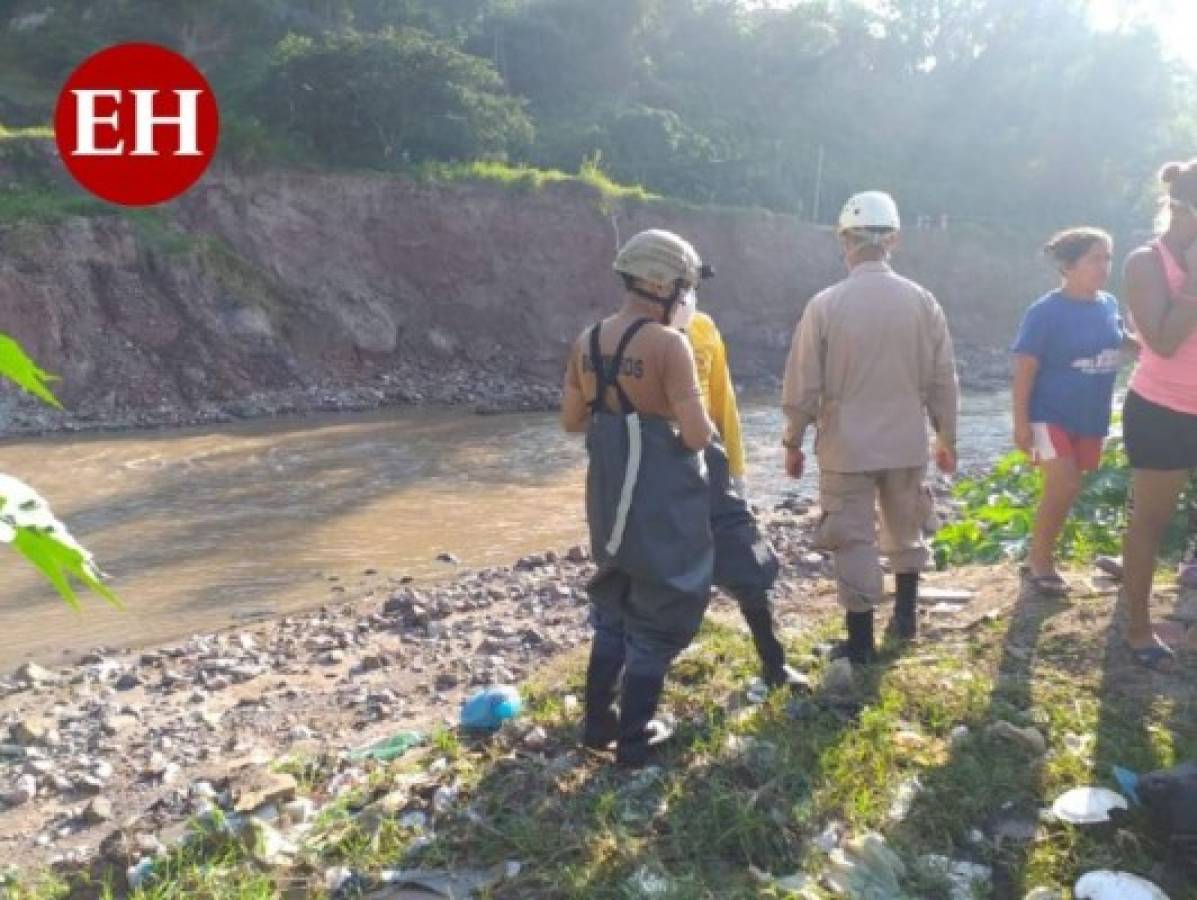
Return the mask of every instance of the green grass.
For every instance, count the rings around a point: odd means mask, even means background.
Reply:
[[[1038,823],[1034,841],[997,843],[989,837],[996,819],[1011,815],[1031,821],[1064,790],[1082,784],[1111,784],[1111,764],[1146,771],[1197,756],[1197,728],[1184,698],[1129,692],[1106,662],[1118,640],[1057,621],[1061,608],[1030,604],[945,644],[925,643],[858,675],[859,714],[774,694],[763,706],[749,706],[743,690],[756,668],[751,642],[739,630],[708,622],[694,650],[676,662],[664,706],[678,715],[678,733],[656,774],[627,774],[575,749],[578,710],[564,698],[580,696],[583,660],[575,656],[565,677],[549,676],[527,687],[523,728],[536,723],[549,734],[545,756],[522,749],[518,733],[479,743],[444,730],[403,760],[373,769],[365,783],[324,808],[304,847],[306,865],[290,883],[258,868],[234,840],[218,840],[174,854],[138,898],[277,896],[298,883],[318,897],[321,872],[341,864],[367,876],[398,867],[473,869],[517,859],[523,868],[516,880],[495,888],[494,897],[620,899],[634,894],[630,883],[645,871],[666,879],[670,898],[782,896],[754,882],[750,865],[781,877],[801,872],[817,879],[829,863],[811,841],[834,822],[851,834],[879,831],[908,864],[907,896],[933,900],[949,897],[943,878],[918,867],[921,855],[937,854],[993,867],[996,886],[978,897],[1021,897],[1035,886],[1070,888],[1080,874],[1102,866],[1147,873],[1162,856],[1137,812],[1121,830]],[[461,789],[453,811],[437,820],[432,842],[399,823],[397,814],[361,817],[360,810],[397,789],[426,800],[435,786],[453,783]],[[1043,759],[985,732],[998,719],[1041,730],[1051,749]],[[332,759],[283,762],[302,781],[301,792],[318,791],[335,770]],[[817,678],[824,665],[808,653],[830,630],[818,623],[790,645]],[[890,820],[890,809],[899,786],[913,777],[923,785],[904,821]],[[1079,620],[1105,609],[1103,598],[1077,598]],[[1197,900],[1195,887],[1172,892],[1172,900]],[[32,900],[66,895],[44,892],[13,895]],[[950,734],[963,724],[969,735],[954,742]]]
[[[100,201],[81,193],[70,193],[53,187],[25,185],[12,188],[0,187],[0,225],[25,222],[44,225],[56,223],[68,217],[79,215],[99,215],[111,213],[112,208]]]
[[[13,140],[42,139],[53,139],[54,135],[53,129],[50,125],[17,127],[7,127],[0,123],[0,141]]]
[[[490,183],[518,191],[537,192],[552,184],[569,183],[581,183],[592,187],[606,203],[619,200],[644,201],[661,199],[643,187],[618,184],[602,171],[596,160],[586,160],[575,175],[556,170],[548,170],[493,161],[477,161],[466,163],[426,163],[412,168],[408,173],[420,179],[437,182],[455,182],[460,181]]]

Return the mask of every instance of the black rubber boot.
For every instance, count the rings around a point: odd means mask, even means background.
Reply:
[[[652,747],[666,739],[670,732],[664,724],[653,719],[664,687],[665,675],[625,675],[620,706],[618,743],[616,753],[617,765],[630,768],[640,768],[647,764]]]
[[[786,682],[784,649],[777,636],[771,610],[767,606],[742,611],[762,666],[762,678],[769,687],[778,687]]]
[[[920,577],[918,573],[904,573],[896,575],[896,600],[894,614],[890,624],[890,630],[899,639],[908,641],[917,638],[917,603]]]
[[[802,674],[785,663],[784,647],[777,636],[771,610],[767,606],[742,612],[751,633],[756,650],[761,661],[761,677],[770,690],[787,686],[794,692],[807,693],[812,690],[810,681]]]
[[[874,613],[871,611],[858,613],[848,612],[845,616],[848,639],[836,647],[831,654],[831,659],[846,658],[855,664],[866,665],[875,661],[876,655],[874,632]]]
[[[619,680],[624,664],[623,657],[599,656],[592,650],[588,666],[584,700],[585,714],[583,733],[583,744],[592,750],[609,750],[618,738],[619,728],[619,716],[616,701],[619,690]]]

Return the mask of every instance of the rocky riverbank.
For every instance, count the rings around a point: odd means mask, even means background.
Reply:
[[[268,807],[262,825],[276,830],[282,816],[293,826],[309,820],[312,810],[302,803],[292,809],[294,779],[274,773],[269,764],[284,758],[336,757],[348,785],[357,777],[345,751],[401,730],[417,729],[426,733],[454,725],[461,700],[482,685],[519,683],[585,643],[589,636],[584,584],[592,569],[584,549],[526,557],[513,566],[465,573],[442,585],[420,590],[394,579],[387,588],[354,599],[335,592],[337,600],[313,612],[142,651],[97,648],[71,667],[51,670],[30,662],[0,681],[0,856],[31,872],[39,867],[112,868],[122,873],[182,839],[189,820],[223,806],[244,812]],[[778,595],[783,609],[796,610],[810,597],[809,582],[827,575],[827,561],[809,548],[810,513],[806,501],[791,500],[766,517],[767,531],[786,564]]]
[[[481,415],[557,410],[561,398],[558,380],[516,377],[499,370],[448,367],[439,371],[412,365],[352,383],[330,381],[317,385],[250,392],[231,400],[205,402],[195,406],[167,402],[148,408],[82,413],[56,411],[30,400],[10,404],[4,419],[3,434],[14,437],[63,432],[120,431],[226,423],[235,421],[312,414],[362,412],[384,408],[462,408]],[[965,390],[977,392],[1004,390],[1009,384],[1009,355],[1003,350],[965,343],[958,350],[961,384]],[[780,373],[772,376],[753,375],[739,383],[740,389],[758,397],[777,396],[781,385]]]

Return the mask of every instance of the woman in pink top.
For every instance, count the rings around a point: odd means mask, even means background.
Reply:
[[[1125,293],[1141,344],[1140,361],[1131,380],[1124,410],[1124,439],[1133,474],[1133,509],[1124,542],[1124,581],[1129,610],[1127,640],[1137,663],[1158,670],[1175,666],[1175,654],[1152,630],[1149,603],[1159,547],[1190,473],[1197,465],[1197,159],[1165,166],[1160,176],[1167,188],[1167,228],[1160,237],[1131,253],[1124,268]]]

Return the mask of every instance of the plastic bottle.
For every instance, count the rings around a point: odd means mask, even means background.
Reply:
[[[398,758],[412,748],[424,742],[424,735],[417,731],[402,731],[367,747],[351,752],[348,757],[353,760],[358,760],[370,758],[385,762]]]
[[[478,691],[464,702],[461,711],[461,726],[466,729],[490,731],[497,730],[505,720],[518,716],[522,710],[522,701],[517,689],[509,686],[495,686]]]

